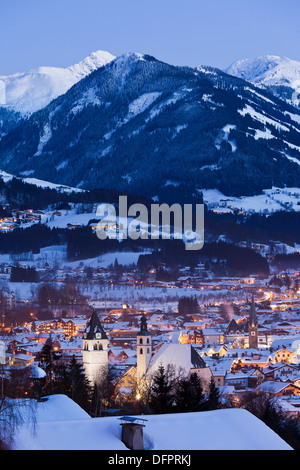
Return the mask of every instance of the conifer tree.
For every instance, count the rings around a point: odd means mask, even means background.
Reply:
[[[70,392],[69,397],[73,400],[84,409],[88,411],[90,395],[91,394],[91,390],[89,382],[85,374],[81,365],[76,360],[74,355],[70,361],[69,378],[70,388]]]
[[[176,389],[175,397],[176,405],[176,411],[181,412],[188,412],[195,411],[195,396],[192,384],[188,379],[183,379],[178,382]]]
[[[102,369],[96,382],[92,388],[91,397],[91,413],[93,417],[102,416],[103,410],[114,406],[115,400],[115,389],[116,371],[114,367],[108,367],[107,370]]]
[[[53,370],[55,366],[55,361],[57,361],[61,357],[60,353],[55,352],[53,348],[53,344],[52,340],[51,335],[50,335],[39,354],[39,362],[40,366],[44,369],[47,375],[48,382],[46,386],[46,388],[50,388],[51,394],[53,390]]]
[[[218,408],[219,406],[220,398],[220,394],[218,389],[216,385],[213,377],[212,376],[210,381],[209,388],[209,392],[207,404],[207,409],[212,410],[214,410]]]
[[[153,375],[153,381],[150,392],[150,396],[149,405],[152,412],[157,413],[167,413],[171,411],[174,398],[172,392],[173,386],[173,382],[169,374],[168,370],[166,371],[163,365],[160,365],[157,372]]]
[[[176,388],[175,400],[176,402],[176,410],[179,412],[188,412],[199,411],[203,409],[204,405],[203,401],[204,397],[203,391],[200,379],[196,373],[192,373],[190,377],[186,379],[182,379],[178,381]]]
[[[199,377],[196,373],[192,373],[189,379],[192,387],[193,393],[193,407],[194,411],[199,411],[203,409],[204,405],[204,397],[203,388],[201,383],[201,379]]]

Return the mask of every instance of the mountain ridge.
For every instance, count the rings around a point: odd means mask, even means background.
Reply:
[[[65,93],[76,83],[90,73],[100,67],[105,65],[116,57],[108,52],[100,51],[93,52],[87,57],[76,64],[64,68],[48,66],[41,66],[35,69],[29,70],[28,72],[18,73],[6,76],[0,76],[0,83],[2,91],[0,106],[7,107],[26,116],[41,109],[49,104],[52,100]]]
[[[173,66],[146,54],[126,53],[90,73],[44,108],[34,113],[0,139],[1,167],[6,171],[85,189],[104,186],[152,197],[173,200],[180,198],[186,201],[195,200],[203,189],[215,188],[231,196],[256,194],[267,188],[298,185],[300,172],[299,143],[300,122],[299,111],[268,91],[213,67],[201,66],[197,68]]]
[[[227,68],[224,71],[229,74],[242,78],[253,83],[256,83],[268,85],[287,85],[291,86],[293,82],[300,79],[300,62],[287,57],[272,55],[267,55],[254,58],[255,59],[241,59],[234,62]]]
[[[258,86],[266,88],[276,96],[281,97],[294,106],[299,106],[299,101],[298,96],[300,92],[300,62],[287,57],[272,55],[267,55],[254,58],[255,59],[241,59],[236,61],[224,70],[228,74],[244,79]]]

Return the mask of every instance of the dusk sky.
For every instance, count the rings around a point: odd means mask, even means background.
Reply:
[[[255,57],[268,54],[285,56],[295,60],[300,60],[299,44],[300,40],[300,0],[253,0],[249,2],[238,0],[211,0],[207,2],[200,0],[126,0],[50,0],[10,0],[1,2],[0,55],[0,76],[25,71],[44,65],[63,67],[77,63],[95,50],[105,50],[117,56],[127,52],[138,52],[152,55],[158,59],[176,65],[196,66],[202,64],[225,68],[238,59]]]

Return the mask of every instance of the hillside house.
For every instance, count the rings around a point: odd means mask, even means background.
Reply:
[[[273,352],[270,357],[271,362],[274,363],[285,363],[296,364],[297,362],[297,354],[296,352],[286,348],[283,348]]]
[[[286,396],[300,396],[300,388],[292,383],[288,383],[279,381],[265,381],[256,388],[257,393],[262,392],[272,394],[277,397]]]
[[[265,378],[263,372],[256,368],[253,368],[245,372],[241,371],[234,373],[230,373],[226,375],[225,380],[225,385],[229,385],[234,386],[236,390],[244,389],[248,389],[250,388],[255,389],[259,385],[264,382]]]

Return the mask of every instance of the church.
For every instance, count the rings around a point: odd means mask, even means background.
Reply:
[[[150,382],[152,377],[158,370],[161,365],[166,369],[171,366],[175,375],[181,378],[187,378],[193,371],[208,384],[211,376],[211,371],[197,351],[191,344],[182,344],[166,343],[161,346],[156,353],[153,352],[152,343],[152,336],[148,328],[146,316],[142,314],[140,320],[140,327],[136,339],[136,365],[129,368],[116,382],[116,387],[119,393],[134,393],[138,394],[146,384]],[[83,349],[82,353],[83,363],[83,369],[91,384],[94,385],[98,382],[101,376],[107,372],[109,367],[108,352],[109,341],[106,333],[95,310],[94,310],[90,319],[83,333]]]
[[[252,299],[250,305],[249,315],[246,323],[237,323],[234,318],[230,322],[224,333],[225,339],[227,343],[234,343],[238,347],[250,349],[259,349],[259,346],[268,343],[268,336],[266,332],[260,335],[259,334],[259,328],[255,304],[254,297],[252,294]]]
[[[140,328],[137,334],[137,341],[136,345],[137,357],[136,365],[127,370],[123,376],[118,381],[117,387],[120,393],[125,393],[130,391],[138,396],[143,390],[150,383],[153,376],[159,369],[161,365],[166,369],[171,368],[174,375],[179,378],[186,378],[195,371],[203,383],[203,389],[208,388],[210,379],[212,375],[211,371],[194,347],[190,344],[170,343],[165,343],[154,353],[152,347],[152,336],[148,329],[146,316],[143,314],[140,319]]]

